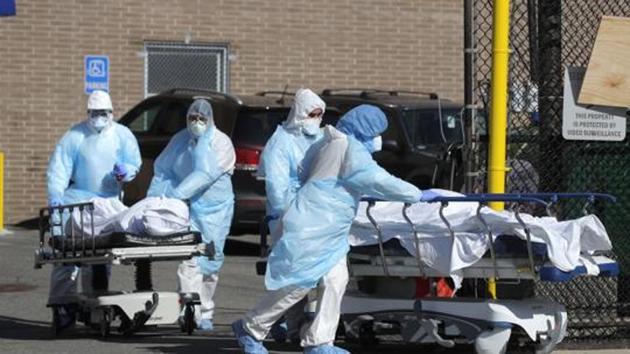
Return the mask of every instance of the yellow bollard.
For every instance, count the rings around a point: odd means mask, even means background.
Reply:
[[[4,231],[4,153],[0,152],[0,231]]]
[[[493,27],[492,60],[490,127],[490,136],[488,170],[488,193],[504,193],[505,189],[506,159],[507,115],[508,91],[507,87],[508,83],[509,60],[510,0],[494,0],[493,7]],[[491,277],[488,281],[488,290],[494,299],[496,297],[496,280]],[[493,202],[488,205],[495,210],[501,210],[505,207],[503,202]]]

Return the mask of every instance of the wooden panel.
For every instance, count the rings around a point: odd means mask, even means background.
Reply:
[[[630,107],[630,67],[629,63],[630,53],[630,18],[616,17],[606,17],[602,18],[578,101],[578,103],[583,104],[610,106]]]

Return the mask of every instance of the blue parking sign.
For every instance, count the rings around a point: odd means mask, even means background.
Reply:
[[[86,55],[84,61],[85,83],[85,93],[88,94],[95,90],[102,90],[108,92],[109,90],[109,60],[108,56]]]

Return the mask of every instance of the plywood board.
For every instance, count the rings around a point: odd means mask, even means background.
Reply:
[[[577,102],[584,105],[596,105],[609,106],[630,107],[630,18],[604,16],[601,21],[584,80]]]

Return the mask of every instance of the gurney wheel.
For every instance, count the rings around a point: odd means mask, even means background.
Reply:
[[[186,304],[184,316],[184,321],[182,330],[188,334],[189,336],[193,333],[195,327],[194,312],[194,306],[191,304]]]
[[[102,338],[106,338],[108,337],[110,333],[111,313],[110,309],[108,308],[104,308],[100,319],[99,326],[100,334]]]
[[[59,311],[57,307],[53,306],[52,309],[52,317],[51,328],[51,332],[54,337],[58,336],[60,332],[60,325],[59,320],[60,322],[59,315]]]

